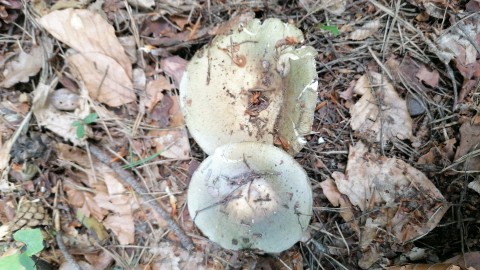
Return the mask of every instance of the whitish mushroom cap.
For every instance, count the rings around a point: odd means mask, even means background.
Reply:
[[[303,136],[311,131],[318,84],[314,58],[317,53],[313,47],[298,45],[304,41],[302,32],[293,25],[285,23],[277,19],[267,19],[263,24],[255,18],[245,25],[233,30],[231,34],[218,36],[209,44],[197,52],[188,65],[180,84],[181,105],[185,115],[187,125],[193,137],[207,154],[212,154],[216,148],[226,143],[250,141],[262,142],[272,144],[277,138],[290,154],[295,154],[302,148],[305,142]]]
[[[193,175],[188,192],[188,207],[190,215],[199,229],[211,240],[228,249],[238,250],[245,249],[258,249],[266,252],[275,253],[280,252],[289,248],[301,239],[309,223],[312,213],[312,192],[308,178],[302,167],[287,153],[273,145],[251,142],[243,142],[224,145],[216,149],[214,154],[205,159]]]

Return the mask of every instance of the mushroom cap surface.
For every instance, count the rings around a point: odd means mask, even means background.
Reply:
[[[245,25],[241,25],[227,35],[219,35],[195,54],[189,63],[180,83],[180,101],[190,133],[204,151],[210,155],[218,147],[227,143],[250,141],[272,144],[280,141],[285,150],[293,155],[300,151],[305,143],[303,136],[310,132],[313,121],[318,86],[315,62],[316,50],[309,46],[299,46],[304,40],[302,32],[292,24],[285,23],[278,19],[267,19],[262,23],[257,19],[253,19]]]
[[[312,192],[309,180],[303,168],[287,153],[272,145],[252,142],[226,144],[216,149],[214,154],[205,159],[194,173],[189,186],[188,195],[188,210],[197,227],[210,239],[224,248],[233,250],[256,249],[272,253],[280,252],[289,248],[300,240],[308,226],[312,213]]]

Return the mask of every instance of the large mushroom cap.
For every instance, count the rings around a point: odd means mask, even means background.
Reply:
[[[293,25],[285,23],[277,19],[267,19],[263,24],[255,18],[246,25],[233,30],[231,34],[217,36],[211,43],[197,52],[188,65],[180,85],[181,103],[190,133],[207,154],[212,154],[216,148],[224,144],[233,142],[254,141],[272,144],[274,140],[279,141],[290,154],[295,154],[302,148],[305,142],[303,136],[311,131],[318,87],[315,63],[316,50],[311,47],[298,45],[304,40],[302,32]]]
[[[301,238],[309,223],[312,213],[312,193],[308,177],[300,165],[288,154],[282,150],[272,145],[252,142],[243,142],[224,145],[216,149],[214,154],[205,159],[193,175],[188,192],[188,206],[189,212],[197,227],[211,240],[228,249],[238,250],[245,249],[257,249],[267,252],[275,253],[288,249]]]

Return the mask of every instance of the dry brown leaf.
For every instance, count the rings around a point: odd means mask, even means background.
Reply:
[[[54,85],[50,85],[39,83],[33,93],[34,95],[32,104],[32,109],[38,123],[43,126],[52,131],[61,137],[77,145],[85,145],[85,138],[78,138],[76,134],[76,128],[73,124],[74,122],[84,118],[90,113],[90,108],[85,98],[80,98],[78,108],[75,112],[65,112],[57,110],[50,104],[49,97],[54,90]],[[87,135],[91,132],[91,128],[86,124],[85,129]]]
[[[30,53],[26,53],[23,49],[15,58],[6,64],[4,69],[2,73],[3,79],[0,83],[0,87],[8,88],[14,85],[19,82],[28,82],[30,76],[36,75],[41,69],[43,64],[46,60],[42,47],[38,46],[31,47]]]
[[[128,36],[123,36],[118,38],[118,39],[120,43],[123,47],[131,63],[133,64],[137,62],[137,46],[135,38],[132,34]],[[132,78],[135,80],[135,77]]]
[[[168,242],[162,242],[158,244],[158,247],[152,248],[147,251],[152,254],[156,256],[152,263],[152,270],[164,270],[162,269],[178,270],[182,269],[189,270],[200,270],[213,269],[210,267],[207,268],[203,262],[204,258],[203,252],[189,252],[179,247]]]
[[[455,156],[455,160],[463,157],[469,153],[476,150],[480,149],[480,124],[475,125],[470,123],[470,121],[466,121],[468,122],[463,123],[460,129],[460,144],[457,149]],[[479,155],[468,158],[464,164],[466,170],[471,170],[480,171],[480,157]]]
[[[335,15],[340,15],[344,13],[346,8],[347,2],[346,0],[323,0],[319,1],[315,0],[300,0],[299,5],[308,11],[318,10],[319,8],[324,9],[330,13],[334,14]]]
[[[95,159],[93,159],[96,176],[90,175],[82,175],[83,181],[94,193],[76,189],[72,180],[67,187],[68,202],[77,208],[87,217],[92,215],[99,220],[103,220],[104,226],[112,230],[121,244],[131,244],[134,240],[134,229],[133,212],[138,206],[132,194],[128,192],[111,168]],[[57,144],[56,149],[60,159],[79,164],[87,171],[91,171],[89,158],[85,152],[79,150],[64,144]]]
[[[437,70],[430,71],[425,65],[421,65],[420,69],[416,75],[417,78],[433,88],[435,88],[437,87],[439,82],[440,76]]]
[[[132,215],[128,215],[110,214],[103,222],[106,228],[111,229],[117,237],[120,244],[125,245],[134,243],[134,221]]]
[[[108,269],[111,264],[113,261],[113,257],[110,252],[102,251],[99,253],[88,253],[84,254],[85,258],[94,268],[94,269],[101,270]]]
[[[183,31],[186,25],[189,24],[189,18],[187,17],[178,16],[175,15],[170,17],[170,19]]]
[[[188,134],[185,128],[179,128],[164,130],[153,130],[148,133],[148,136],[156,137],[153,140],[155,144],[157,152],[161,152],[161,156],[168,158],[177,159],[186,159],[190,157],[190,146],[188,138]]]
[[[181,110],[179,102],[179,97],[177,96],[171,96],[173,103],[169,110],[170,119],[170,126],[173,127],[181,127],[185,125],[185,121],[183,113]]]
[[[136,96],[133,90],[133,84],[129,77],[116,61],[112,58],[106,55],[99,53],[76,53],[71,55],[66,59],[67,63],[78,78],[80,78],[82,83],[88,91],[89,95],[94,99],[113,107],[119,106],[136,100]]]
[[[381,140],[380,136],[383,136],[383,140],[389,140],[393,138],[404,139],[408,139],[412,138],[412,120],[408,112],[406,102],[401,99],[393,87],[384,76],[383,81],[380,73],[370,72],[366,75],[363,75],[357,82],[354,88],[354,93],[363,96],[350,108],[351,120],[351,126],[353,130],[365,134],[377,142]]]
[[[99,220],[103,220],[108,213],[107,209],[101,208],[95,200],[93,195],[87,191],[79,190],[77,186],[71,182],[67,183],[69,184],[65,184],[65,188],[67,195],[68,203],[73,206],[77,208],[84,215],[88,217],[92,216]]]
[[[422,236],[427,233],[435,227],[448,209],[448,205],[442,195],[433,184],[423,173],[401,160],[382,156],[369,150],[363,143],[359,142],[354,146],[350,148],[349,157],[345,174],[338,172],[332,174],[338,189],[342,194],[346,195],[352,204],[360,209],[365,215],[365,224],[361,224],[361,233],[359,237],[360,245],[370,257],[369,252],[377,252],[372,245],[378,239],[382,239],[393,244],[402,244]],[[390,232],[386,237],[383,232]]]
[[[459,265],[459,266],[464,268],[471,267],[475,269],[480,270],[480,251],[476,251],[474,252],[470,252],[466,253],[463,255],[458,255],[445,261],[444,263],[451,263]]]
[[[328,178],[328,179],[320,183],[320,185],[324,194],[330,202],[330,203],[336,207],[340,206],[341,211],[340,214],[345,221],[349,223],[353,230],[358,234],[360,234],[360,228],[359,230],[357,219],[356,220],[352,210],[353,208],[351,204],[339,191],[332,179]]]
[[[115,29],[100,15],[85,9],[66,9],[52,12],[40,18],[39,23],[52,35],[57,39],[66,44],[80,53],[98,53],[108,56],[116,61],[122,68],[131,80],[132,74],[132,69],[130,61],[122,46],[115,35]]]
[[[364,40],[371,36],[376,32],[377,32],[381,25],[380,21],[378,20],[374,20],[376,21],[372,21],[365,24],[360,28],[354,31],[349,35],[349,39],[354,40]]]
[[[160,76],[155,80],[151,81],[147,84],[146,91],[146,108],[150,111],[156,106],[158,102],[162,100],[163,96],[163,91],[172,89],[172,86],[168,80],[164,76]]]
[[[177,56],[173,56],[171,57],[163,58],[160,63],[160,65],[162,69],[167,74],[172,77],[176,88],[179,88],[179,85],[187,64],[189,62],[185,60],[184,59]]]
[[[439,146],[435,146],[430,149],[429,152],[419,158],[416,164],[436,164],[446,166],[450,165],[455,153],[454,148],[457,139],[453,138],[446,141]]]

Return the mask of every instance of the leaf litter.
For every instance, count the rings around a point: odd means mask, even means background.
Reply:
[[[399,159],[383,157],[369,150],[367,146],[360,141],[354,146],[350,147],[348,164],[345,173],[333,172],[332,176],[338,191],[329,184],[330,189],[323,189],[324,193],[332,192],[326,196],[336,205],[348,206],[345,202],[338,201],[342,194],[346,195],[353,206],[358,207],[364,216],[364,224],[359,224],[357,220],[352,218],[352,213],[348,214],[352,209],[341,215],[350,223],[354,223],[353,228],[361,228],[358,234],[360,245],[364,254],[360,260],[362,268],[368,268],[380,258],[382,251],[375,243],[380,239],[391,244],[404,244],[417,238],[427,233],[435,227],[449,208],[448,204],[440,192],[428,178],[421,172]]]

